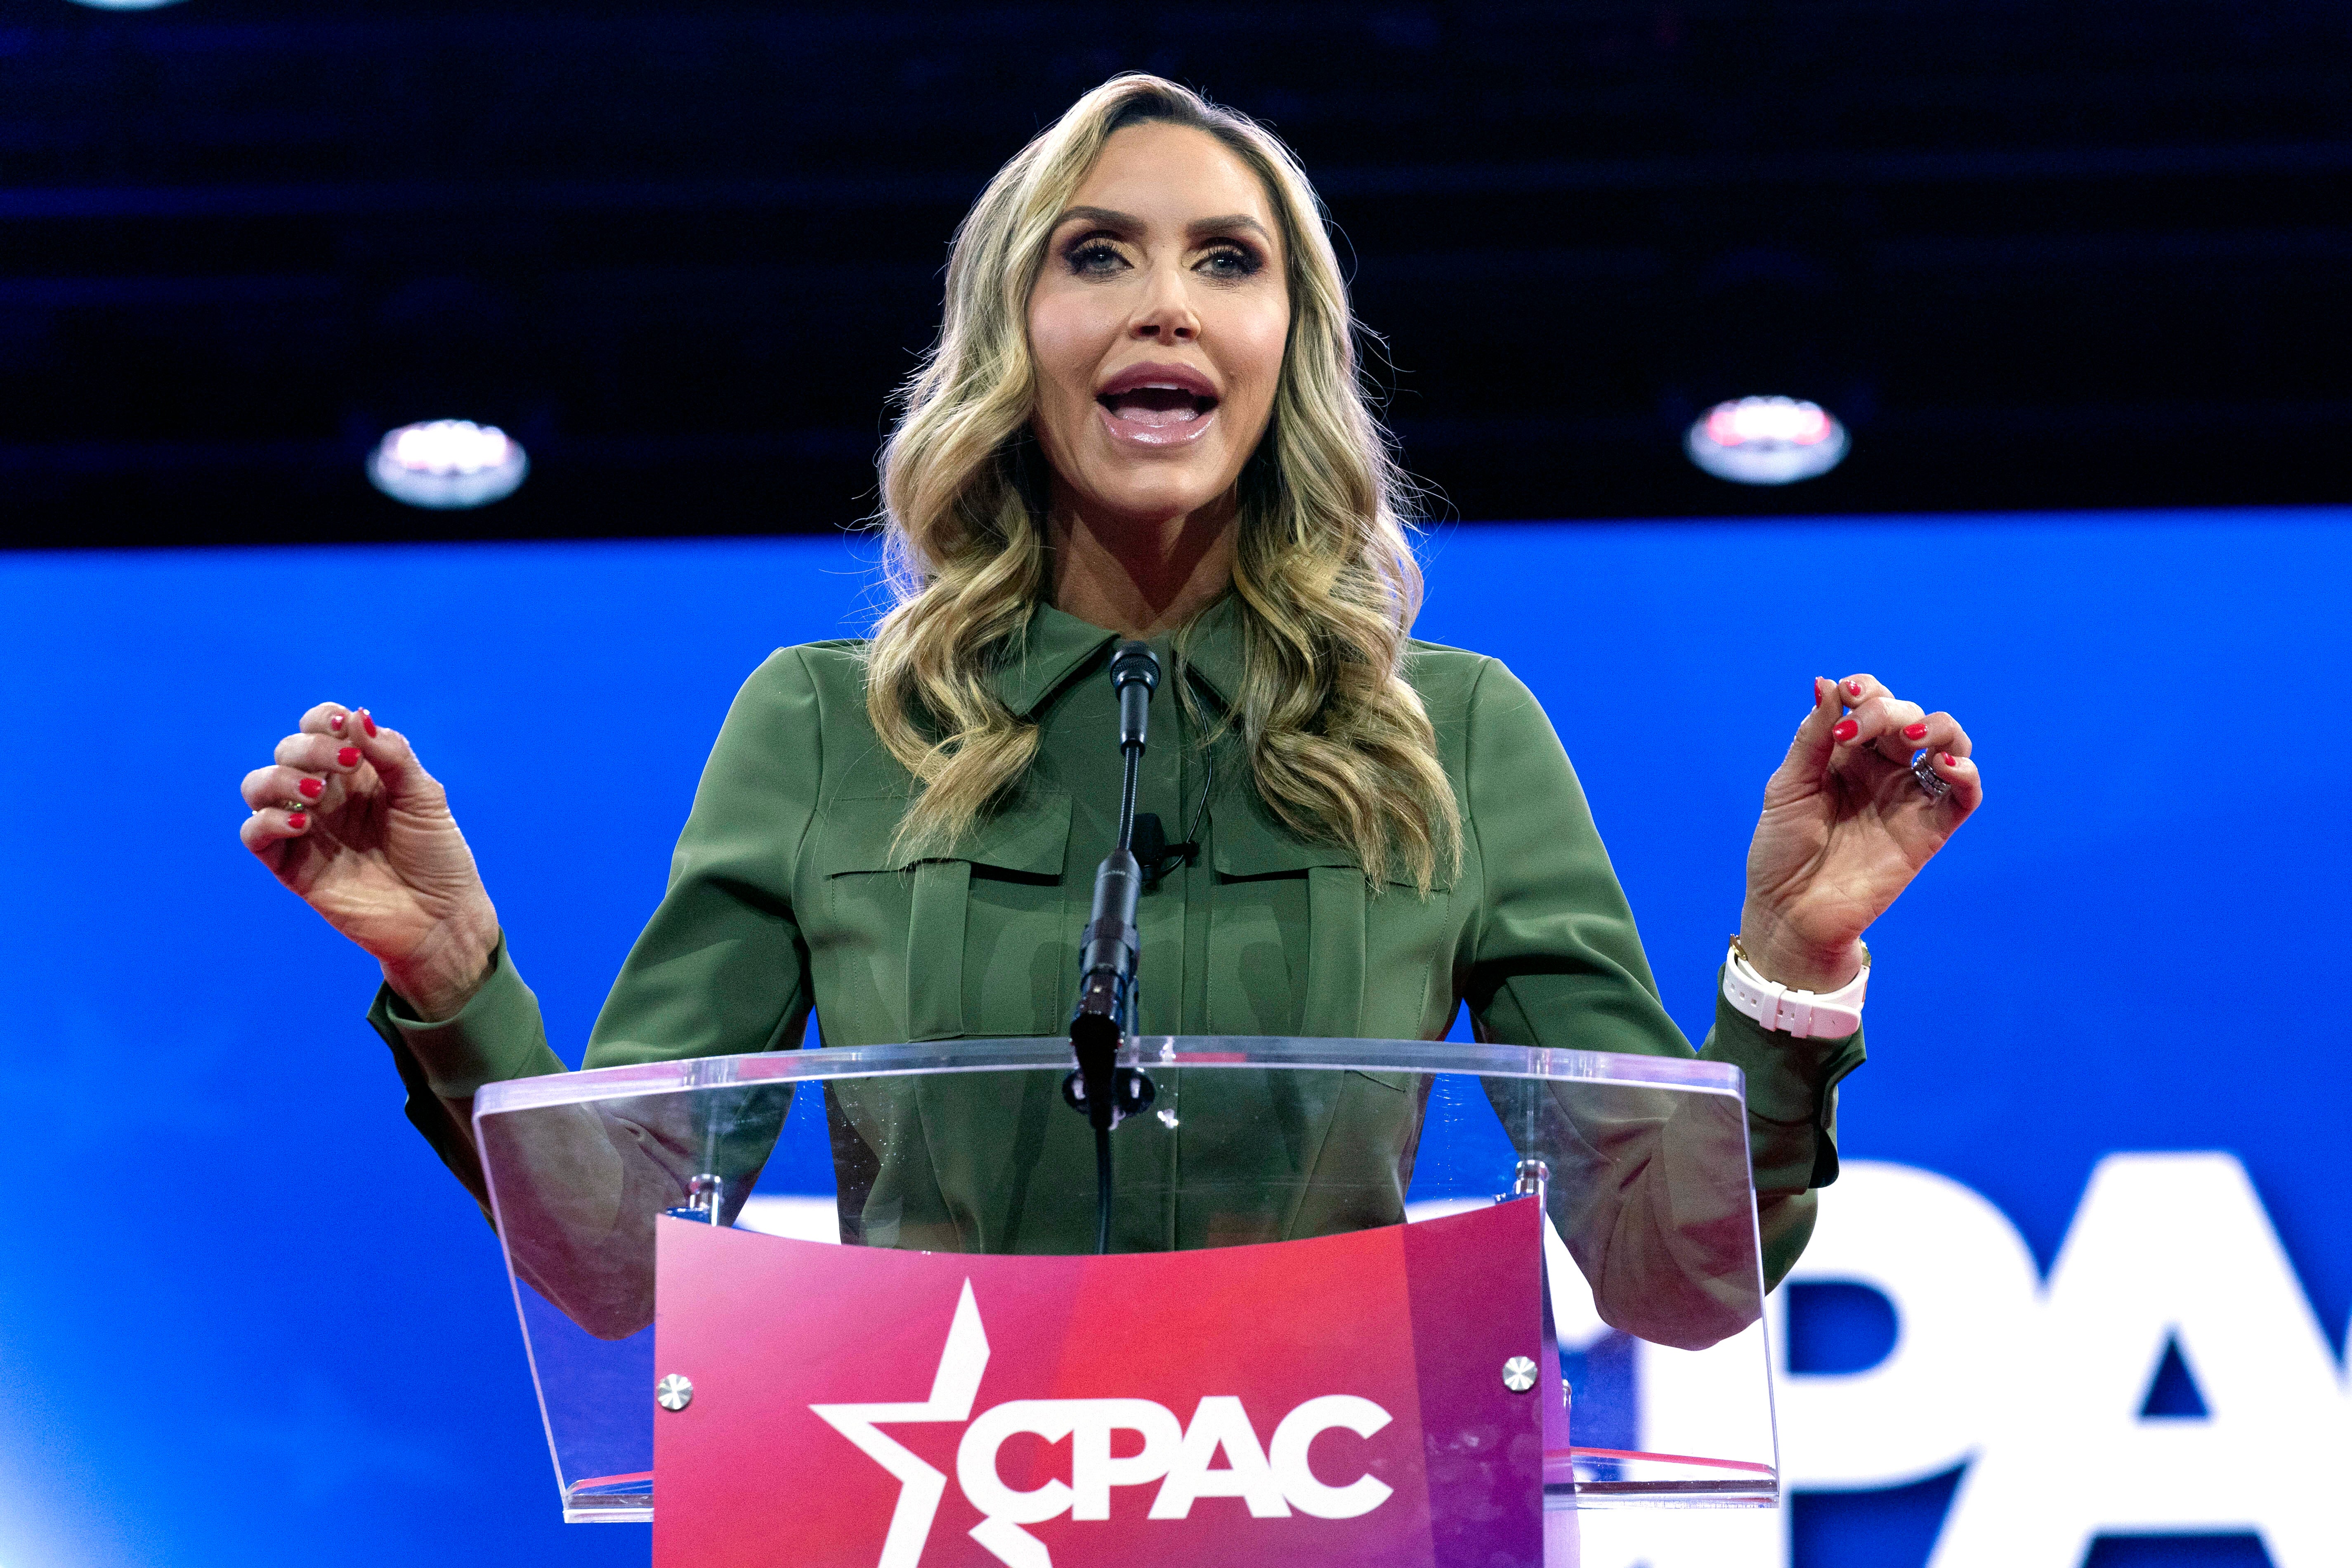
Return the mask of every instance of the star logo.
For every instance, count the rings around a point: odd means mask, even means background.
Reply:
[[[810,1409],[902,1483],[877,1568],[917,1568],[946,1487],[946,1475],[877,1429],[880,1425],[925,1422],[957,1423],[968,1422],[991,1352],[969,1279],[964,1282],[928,1401],[814,1405]]]

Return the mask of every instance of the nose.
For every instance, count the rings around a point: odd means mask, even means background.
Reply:
[[[1175,266],[1153,267],[1149,276],[1146,292],[1129,325],[1131,338],[1171,344],[1196,340],[1201,326],[1182,271]]]

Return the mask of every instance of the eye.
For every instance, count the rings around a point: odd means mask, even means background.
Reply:
[[[1115,244],[1107,237],[1090,236],[1079,240],[1066,250],[1066,260],[1072,273],[1081,275],[1107,275],[1125,266],[1125,259]]]
[[[1237,242],[1227,241],[1216,244],[1196,264],[1196,268],[1215,278],[1225,279],[1240,279],[1253,275],[1263,268],[1263,260],[1255,252]]]

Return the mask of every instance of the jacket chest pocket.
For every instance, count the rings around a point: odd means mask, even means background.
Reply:
[[[1071,816],[1067,796],[1039,795],[978,825],[947,852],[909,850],[894,843],[906,799],[836,800],[824,808],[813,867],[823,879],[827,938],[823,954],[813,946],[812,960],[820,963],[818,1013],[825,1025],[828,1003],[848,1017],[881,1026],[845,1032],[826,1025],[826,1038],[845,1044],[948,1039],[970,1035],[1041,1033],[1036,1003],[1055,987],[1075,950],[1075,924],[1065,930],[1062,875]]]
[[[1216,910],[1211,935],[1211,1028],[1217,1033],[1293,1034],[1308,1037],[1423,1037],[1435,1007],[1452,999],[1450,895],[1442,886],[1424,901],[1412,887],[1391,880],[1374,899],[1357,858],[1344,847],[1293,838],[1250,813],[1215,823]],[[1271,973],[1276,952],[1291,983],[1287,1018],[1276,1017],[1269,984],[1237,984],[1234,977]]]

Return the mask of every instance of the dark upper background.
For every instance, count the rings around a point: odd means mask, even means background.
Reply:
[[[1346,233],[1362,316],[1388,340],[1381,379],[1411,464],[1467,520],[2342,501],[2352,489],[2352,311],[2337,299],[2352,246],[2352,6],[2198,0],[1464,5],[911,5],[873,10],[704,4],[207,0],[117,14],[52,0],[0,0],[0,541],[34,545],[813,531],[866,515],[887,395],[932,333],[948,234],[989,173],[1082,89],[1129,67],[1168,73],[1265,119],[1299,151]],[[1680,429],[1708,402],[1754,391],[1817,397],[1851,425],[1854,455],[1828,478],[1776,492],[1707,479],[1680,457]],[[386,426],[436,416],[499,422],[530,449],[536,471],[515,498],[476,512],[417,512],[369,489],[362,458]]]

